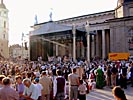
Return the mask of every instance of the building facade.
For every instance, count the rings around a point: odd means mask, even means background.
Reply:
[[[8,10],[3,2],[3,0],[1,0],[0,9],[0,53],[1,57],[5,58],[9,58],[9,50],[8,43],[9,41],[8,40],[8,35],[9,27],[8,23],[9,25],[8,16]]]
[[[15,59],[20,58],[24,60],[25,59],[29,59],[29,52],[27,48],[26,50],[26,48],[19,45],[20,44],[17,44],[13,45],[9,47],[9,51],[10,59]]]
[[[97,13],[80,16],[65,19],[52,22],[61,25],[71,26],[72,28],[74,25],[76,29],[78,29],[82,30],[86,32],[85,38],[80,39],[83,41],[77,41],[78,40],[76,37],[72,36],[72,40],[73,42],[69,45],[71,45],[69,48],[70,52],[69,52],[72,57],[79,58],[87,58],[87,60],[90,60],[91,58],[98,57],[103,58],[103,59],[108,57],[108,53],[127,52],[133,55],[133,0],[118,0],[117,5],[117,7],[113,10]],[[33,32],[35,32],[35,30],[39,30],[45,23],[41,23],[33,26],[34,30]],[[60,46],[54,50],[59,53],[57,54],[62,55],[66,53],[62,53],[59,51],[64,51],[64,48]],[[74,45],[73,37],[74,38],[76,38],[76,42]],[[76,55],[75,57],[73,53],[73,49],[76,53]],[[87,45],[83,45],[84,43],[85,41]],[[60,36],[56,36],[57,39]],[[64,36],[65,37],[66,37],[65,33]]]

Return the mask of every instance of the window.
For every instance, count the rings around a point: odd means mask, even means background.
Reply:
[[[4,14],[6,14],[6,11],[4,11]]]
[[[131,28],[128,32],[128,36],[133,36],[133,28]]]
[[[5,34],[3,34],[3,38],[5,39]]]
[[[128,32],[128,40],[129,46],[129,50],[133,50],[133,28],[131,28]]]
[[[8,15],[7,14],[6,10],[5,12],[4,10],[4,16]]]
[[[4,28],[6,28],[6,21],[4,21]]]
[[[130,8],[129,10],[130,16],[133,16],[133,8]]]

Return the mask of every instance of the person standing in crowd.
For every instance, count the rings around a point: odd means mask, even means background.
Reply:
[[[2,79],[3,86],[0,90],[0,100],[19,100],[19,96],[18,92],[17,92],[11,87],[10,86],[10,82],[11,84],[10,79],[11,78],[6,77]]]
[[[54,79],[53,88],[53,93],[54,91],[53,95],[53,99],[58,100],[64,100],[66,92],[66,83],[65,78],[61,76],[62,71],[59,69],[57,69],[56,74],[57,72],[57,76],[55,80]]]
[[[111,73],[110,66],[107,66],[106,77],[106,86],[110,87],[111,85]]]
[[[116,67],[115,66],[114,64],[111,70],[111,83],[112,87],[116,86],[116,82],[118,71]]]
[[[42,100],[42,96],[41,98],[42,94],[43,93],[41,93],[43,88],[41,84],[39,82],[39,78],[35,78],[34,83],[35,81],[35,85],[38,89],[38,92],[39,96],[37,100]]]
[[[79,80],[80,85],[79,85],[78,89],[79,93],[79,100],[86,100],[86,96],[87,90],[86,85],[83,84],[83,80]]]
[[[37,100],[39,96],[38,92],[38,88],[32,83],[31,83],[30,79],[27,78],[23,80],[23,85],[24,83],[25,87],[23,94],[20,95],[20,97],[22,97],[27,100]]]
[[[127,70],[126,66],[123,66],[121,70],[120,83],[121,88],[127,89]]]
[[[127,100],[126,96],[124,92],[121,88],[122,87],[116,86],[112,89],[112,91],[113,95],[116,100]]]
[[[43,86],[42,93],[42,100],[50,100],[50,92],[52,88],[52,82],[50,78],[48,77],[47,76],[46,71],[42,71],[42,76],[39,81],[39,83]]]
[[[22,77],[19,75],[15,77],[16,79],[16,90],[19,94],[19,95],[23,94],[24,90],[24,84],[22,82]],[[19,100],[24,100],[24,98],[20,97]]]
[[[104,84],[104,74],[101,68],[101,67],[100,65],[96,71],[96,88],[101,89],[103,88]]]
[[[0,88],[4,87],[3,86],[2,79],[5,78],[5,75],[0,75]]]
[[[69,87],[69,100],[74,100],[72,99],[77,100],[78,96],[78,89],[79,81],[79,77],[76,73],[76,68],[73,68],[72,71],[73,72],[68,75]]]
[[[131,74],[131,87],[133,87],[133,64],[132,62],[130,70]]]

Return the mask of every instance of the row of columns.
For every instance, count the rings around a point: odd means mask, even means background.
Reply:
[[[87,23],[85,27],[87,34],[87,61],[90,62],[90,48],[91,50],[90,45],[90,26],[88,20]],[[75,36],[76,32],[76,29],[74,24],[73,27],[73,32],[72,30],[73,34],[73,60],[76,61],[76,34]],[[104,59],[106,55],[105,56],[106,51],[105,44],[105,31],[106,30],[102,29],[102,58]]]
[[[90,26],[88,20],[87,23],[85,27],[87,34],[87,61],[90,62],[90,48],[91,50],[90,45]],[[76,60],[76,28],[74,23],[73,26],[72,30],[73,38],[73,56],[72,54],[73,58],[74,63]],[[106,30],[102,29],[102,58],[104,59],[106,55],[106,52],[105,41],[106,43],[105,38],[105,31]],[[58,48],[59,48],[57,44],[56,46],[56,55],[58,55],[58,50],[59,52]]]

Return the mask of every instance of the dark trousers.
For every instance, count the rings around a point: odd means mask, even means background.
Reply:
[[[57,93],[56,95],[56,99],[54,100],[64,100],[65,97],[64,92],[60,92],[62,93]]]
[[[41,96],[39,96],[37,100],[42,100]]]
[[[131,85],[133,88],[133,76],[131,76]]]
[[[79,93],[79,100],[86,100],[86,94],[80,95]]]
[[[127,80],[126,76],[121,76],[120,80],[120,84],[121,88],[125,88],[126,90],[127,86]]]

